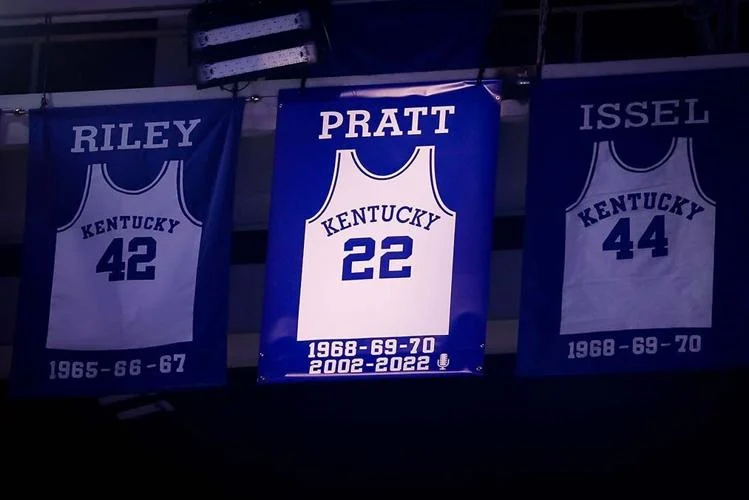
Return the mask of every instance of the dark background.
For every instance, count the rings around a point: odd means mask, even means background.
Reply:
[[[485,377],[256,386],[254,369],[231,370],[229,385],[224,389],[165,395],[175,411],[155,413],[138,419],[119,421],[114,414],[134,401],[103,407],[92,400],[0,403],[0,423],[7,432],[3,445],[7,486],[28,484],[41,475],[66,489],[77,490],[76,481],[102,481],[102,491],[117,491],[115,484],[141,488],[142,494],[157,487],[177,492],[208,485],[213,495],[223,491],[275,494],[289,489],[354,488],[361,491],[380,488],[489,488],[498,492],[516,486],[519,492],[565,483],[572,487],[549,492],[556,496],[591,491],[607,498],[627,486],[651,495],[656,484],[669,493],[693,494],[695,487],[740,488],[745,473],[748,413],[744,404],[748,377],[746,373],[720,372],[525,380],[513,377],[514,356],[488,356]],[[604,479],[610,485],[599,489]]]

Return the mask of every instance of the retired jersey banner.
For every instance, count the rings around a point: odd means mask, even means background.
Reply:
[[[225,382],[227,314],[234,171],[244,100],[223,99],[202,101],[38,110],[30,115],[30,148],[26,223],[18,327],[14,341],[11,388],[18,397],[118,394],[221,384]]]
[[[452,82],[401,86],[283,90],[279,97],[264,306],[259,365],[259,382],[359,377],[481,374],[486,326],[494,192],[498,147],[500,104],[497,82]]]
[[[571,76],[543,78],[532,96],[530,155],[527,190],[526,229],[517,372],[527,375],[548,375],[692,369],[738,365],[749,354],[746,283],[749,272],[749,238],[743,229],[749,222],[746,200],[749,184],[749,171],[746,167],[746,126],[749,115],[749,69],[740,67],[714,68],[707,70],[685,68],[659,73],[580,77]]]

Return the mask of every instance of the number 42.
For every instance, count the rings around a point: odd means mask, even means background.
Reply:
[[[630,217],[624,217],[617,222],[602,244],[602,250],[607,251],[616,251],[616,260],[625,260],[634,258],[634,243],[631,238]],[[637,249],[646,249],[651,248],[651,257],[660,257],[668,255],[668,239],[665,234],[665,215],[655,215],[638,240],[637,245]]]
[[[152,237],[134,237],[128,241],[127,249],[130,255],[125,261],[124,256],[124,238],[114,238],[103,253],[96,266],[96,273],[108,273],[108,281],[114,281],[151,280],[155,280],[155,266],[151,265],[139,269],[139,264],[146,264],[154,260],[156,256],[156,240]]]

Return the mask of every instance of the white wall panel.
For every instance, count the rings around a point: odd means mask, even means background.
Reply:
[[[271,133],[264,133],[243,138],[240,143],[235,181],[234,220],[234,226],[236,230],[258,229],[267,229],[273,166],[274,146],[275,135]]]
[[[188,62],[186,19],[186,16],[165,16],[158,19],[159,29],[167,31],[184,29],[185,36],[179,36],[161,37],[156,40],[156,48],[154,70],[154,87],[183,85],[190,84],[192,80],[192,74]]]
[[[7,345],[11,344],[15,329],[16,319],[19,279],[15,277],[7,277],[5,278],[0,278],[0,345]]]
[[[522,250],[493,251],[490,271],[491,281],[490,290],[489,319],[496,320],[517,319],[519,314],[522,261]]]
[[[232,266],[230,282],[229,321],[229,333],[256,333],[260,331],[262,315],[265,264],[251,264]]]
[[[526,180],[527,152],[529,122],[527,116],[513,116],[502,119],[500,127],[500,139],[495,192],[495,216],[520,214],[524,213]]]
[[[0,149],[0,244],[8,242],[16,242],[21,241],[25,216],[26,178],[26,172],[27,152],[26,148],[14,148],[4,150]]]

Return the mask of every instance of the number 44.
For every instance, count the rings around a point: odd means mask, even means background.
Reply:
[[[616,251],[616,260],[625,260],[634,258],[634,243],[631,238],[631,226],[629,217],[624,217],[617,222],[602,244],[602,250],[607,251]],[[654,257],[668,256],[668,239],[665,234],[665,215],[655,215],[638,240],[637,245],[637,249],[651,249],[651,256]]]

